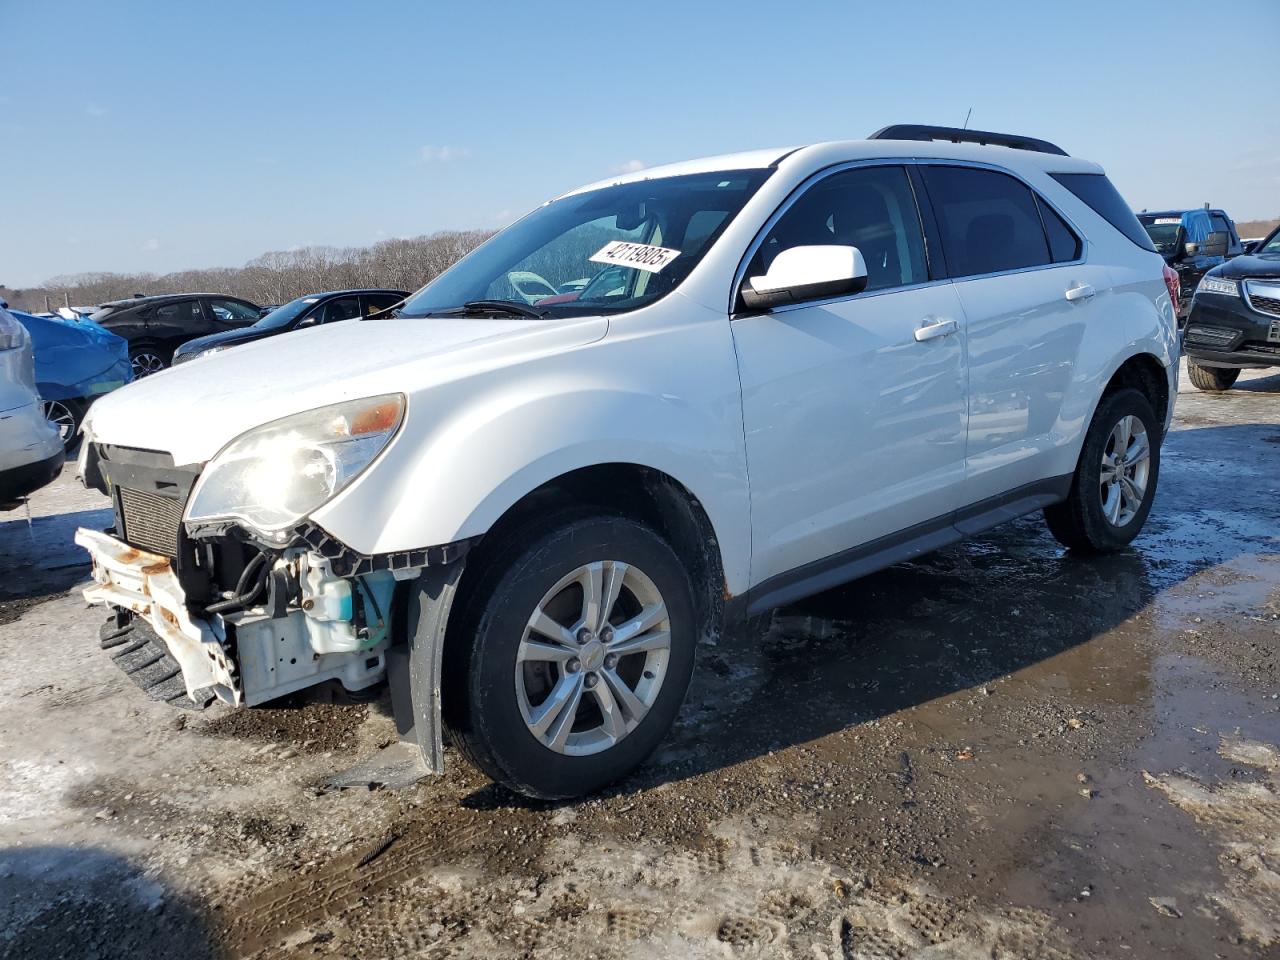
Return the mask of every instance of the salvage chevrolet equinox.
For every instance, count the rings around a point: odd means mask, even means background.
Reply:
[[[88,600],[111,608],[100,642],[152,696],[182,705],[256,705],[322,682],[362,691],[386,679],[403,736],[421,746],[427,768],[442,769],[442,730],[488,776],[532,797],[580,796],[628,773],[653,751],[673,722],[690,681],[696,644],[731,623],[1039,510],[1060,542],[1079,552],[1119,550],[1139,533],[1151,508],[1176,387],[1177,327],[1160,255],[1101,169],[1039,139],[945,128],[896,125],[866,140],[746,153],[650,169],[572,191],[539,207],[411,296],[395,316],[320,327],[157,374],[103,399],[91,411],[79,469],[86,483],[112,496],[115,527],[76,534],[95,562]]]

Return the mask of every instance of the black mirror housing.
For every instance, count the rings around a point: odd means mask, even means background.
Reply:
[[[767,310],[783,305],[857,294],[863,291],[867,286],[868,278],[863,276],[802,285],[763,292],[755,291],[749,283],[742,285],[741,296],[744,304],[747,308],[755,310]]]

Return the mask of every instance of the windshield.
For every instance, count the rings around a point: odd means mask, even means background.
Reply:
[[[687,175],[611,186],[548,203],[500,233],[409,298],[400,316],[415,317],[460,311],[465,304],[488,300],[473,312],[502,312],[502,303],[512,303],[514,312],[548,316],[629,311],[652,303],[679,285],[770,173],[768,169]]]
[[[252,325],[253,329],[264,330],[276,330],[289,326],[303,313],[318,301],[318,297],[300,297],[270,312]]]
[[[1277,230],[1266,240],[1259,247],[1254,254],[1280,254],[1280,230]]]
[[[1165,255],[1177,252],[1179,233],[1181,229],[1181,219],[1167,218],[1160,218],[1155,221],[1143,224],[1144,228],[1160,254]]]

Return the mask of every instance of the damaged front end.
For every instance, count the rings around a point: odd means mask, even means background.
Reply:
[[[118,662],[153,696],[172,701],[179,678],[190,706],[205,707],[215,699],[234,705],[257,705],[317,684],[336,681],[350,692],[366,690],[386,678],[389,652],[394,641],[393,622],[398,587],[419,580],[429,567],[455,583],[468,543],[372,556],[356,553],[309,521],[268,537],[234,521],[199,523],[184,519],[201,467],[176,465],[168,454],[91,442],[87,437],[80,465],[82,480],[113,498],[115,526],[106,532],[80,529],[74,538],[93,558],[93,584],[83,592],[87,601],[113,609],[102,635],[104,648],[123,643],[129,627],[144,624],[150,637],[131,638]],[[413,734],[433,769],[439,768],[438,665],[429,666],[420,710],[407,701],[396,710],[418,720]],[[420,616],[417,590],[404,590],[404,611]],[[410,670],[407,647],[400,661]]]

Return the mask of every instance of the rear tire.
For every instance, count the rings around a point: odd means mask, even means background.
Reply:
[[[135,380],[148,376],[171,366],[172,356],[171,352],[154,345],[144,344],[130,347],[129,353],[133,374]]]
[[[1204,392],[1222,392],[1230,389],[1239,377],[1240,369],[1201,366],[1188,357],[1188,368],[1189,378],[1194,386]]]
[[[570,798],[595,791],[631,772],[657,747],[675,719],[692,675],[697,620],[688,573],[669,545],[648,528],[632,520],[608,516],[591,516],[506,532],[504,542],[513,546],[494,552],[479,567],[445,645],[445,722],[460,751],[490,778],[521,794],[542,799]],[[603,598],[592,607],[590,597]]]
[[[1043,510],[1050,532],[1063,545],[1075,551],[1097,553],[1118,551],[1129,544],[1142,529],[1154,499],[1158,481],[1162,428],[1147,397],[1141,391],[1129,388],[1104,396],[1089,426],[1067,500]]]

